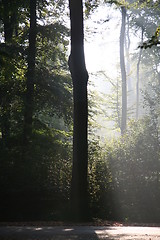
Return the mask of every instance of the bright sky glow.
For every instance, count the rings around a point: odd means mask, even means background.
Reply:
[[[107,76],[112,79],[115,79],[120,76],[120,68],[119,64],[120,60],[119,45],[120,32],[121,22],[121,13],[119,9],[116,9],[112,6],[105,5],[100,7],[93,13],[89,19],[85,21],[85,54],[86,66],[89,73],[93,75],[94,74],[94,78],[92,75],[92,79],[95,85],[99,86],[102,85],[101,89],[103,93],[108,90],[104,87],[104,83],[99,84],[104,79],[103,75],[99,76],[101,75],[97,72],[104,71]],[[130,53],[136,50],[138,45],[138,40],[134,35],[130,33],[132,38],[131,45]],[[96,73],[98,77],[95,77]],[[98,84],[97,83],[98,80]]]
[[[120,49],[119,51],[120,43],[119,45],[121,22],[121,12],[119,8],[115,9],[115,7],[110,5],[103,5],[93,12],[89,19],[85,20],[84,24],[85,28],[85,44],[84,46],[85,50],[85,54],[86,66],[89,73],[89,78],[91,85],[88,85],[90,89],[103,94],[111,94],[112,88],[111,82],[115,83],[118,79],[120,80],[121,73],[120,72]],[[101,128],[98,133],[102,138],[109,135],[114,135],[113,126],[113,121],[108,121],[106,117],[106,110],[108,115],[112,114],[110,109],[109,109],[102,103],[101,109],[102,107],[104,110],[104,114],[94,116],[97,122]],[[138,45],[138,38],[134,36],[134,33],[130,33],[131,40],[130,53],[136,50]],[[102,99],[107,99],[107,95],[102,95]],[[109,134],[109,129],[111,130]],[[105,74],[100,73],[104,72]]]
[[[107,7],[102,6],[104,7],[99,7],[99,9],[92,15],[91,19],[87,20],[85,24],[85,26],[90,30],[86,31],[86,36],[87,40],[85,42],[85,52],[86,64],[88,72],[95,73],[99,71],[106,71],[109,76],[114,78],[117,74],[116,70],[117,66],[117,64],[119,61],[119,49],[120,19],[120,13],[118,10],[114,10],[113,7]],[[105,21],[107,19],[110,21]]]
[[[85,58],[87,70],[89,74],[89,91],[94,90],[100,96],[104,99],[107,99],[107,95],[104,96],[103,94],[111,94],[112,88],[111,82],[115,82],[121,78],[120,67],[120,54],[119,45],[121,22],[121,10],[113,6],[105,4],[105,5],[100,6],[91,14],[89,18],[84,20],[84,42]],[[102,103],[101,107],[104,111],[104,115],[98,115],[98,112],[94,117],[101,128],[99,134],[103,139],[103,136],[114,135],[113,126],[113,122],[108,121],[106,117],[105,112],[109,115],[111,114],[111,110],[107,109],[106,106]],[[140,40],[140,38],[136,36],[134,32],[130,32],[131,43],[130,50],[130,54],[135,53],[136,50],[139,51],[138,47],[138,43]],[[68,55],[70,52],[70,45],[69,47]],[[109,134],[109,129],[111,130]]]

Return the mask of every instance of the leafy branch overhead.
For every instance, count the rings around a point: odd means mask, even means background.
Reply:
[[[140,46],[138,47],[143,48],[145,49],[150,48],[154,46],[155,46],[159,47],[160,45],[160,36],[159,38],[160,31],[160,27],[157,27],[156,31],[154,36],[151,37],[151,39],[145,42],[142,42],[144,43]]]
[[[15,221],[60,221],[81,220],[107,219],[125,222],[160,222],[160,64],[160,0],[85,0],[39,0],[0,0],[0,193],[0,222]],[[71,55],[68,61],[69,49]]]

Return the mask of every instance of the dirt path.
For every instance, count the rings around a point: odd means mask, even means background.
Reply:
[[[46,227],[12,226],[4,227],[6,226],[0,226],[0,240],[20,240],[18,239],[25,240],[62,240],[97,240],[101,239],[116,240],[160,240],[160,227],[124,227],[106,227],[84,226],[70,226],[66,227],[64,226]]]

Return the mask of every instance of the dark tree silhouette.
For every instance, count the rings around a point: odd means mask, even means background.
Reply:
[[[11,83],[12,75],[13,64],[8,57],[7,61],[3,67],[4,77],[6,85],[4,89],[3,88],[3,93],[1,97],[2,99],[1,103],[2,111],[1,129],[2,133],[2,139],[5,146],[7,143],[7,139],[9,138],[10,134],[10,115],[11,95],[11,91],[9,91]],[[14,33],[16,26],[17,18],[16,20],[18,8],[17,5],[14,5],[13,1],[8,1],[2,0],[1,5],[1,19],[3,23],[4,30],[5,50],[7,54],[7,51],[10,47],[12,42]]]
[[[71,53],[69,59],[69,66],[72,78],[73,84],[74,111],[74,121],[73,144],[73,168],[72,172],[71,193],[71,209],[73,216],[75,220],[85,220],[88,214],[88,195],[87,191],[88,185],[87,177],[88,159],[88,146],[87,135],[88,113],[87,86],[88,76],[85,64],[84,51],[84,42],[83,19],[83,5],[82,0],[69,0],[70,13],[71,27]]]
[[[32,131],[33,111],[33,97],[34,91],[35,71],[35,65],[36,45],[36,0],[30,0],[30,20],[29,39],[28,58],[28,69],[27,73],[26,90],[25,108],[24,121],[24,142],[25,144],[28,143],[31,136]]]

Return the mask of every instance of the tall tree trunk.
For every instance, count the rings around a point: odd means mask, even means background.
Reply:
[[[73,166],[72,170],[71,193],[71,206],[72,216],[76,220],[85,220],[88,216],[88,181],[87,177],[88,169],[88,143],[87,136],[88,114],[87,86],[88,79],[88,75],[85,64],[84,49],[84,41],[83,18],[83,7],[82,0],[69,0],[70,15],[71,25],[71,53],[69,59],[69,66],[72,78],[73,84],[74,111],[74,119],[73,142]]]
[[[120,102],[119,95],[119,81],[117,77],[116,93],[117,91],[116,98],[116,104],[117,118],[118,127],[121,128],[121,124],[120,111],[120,105],[119,100]]]
[[[131,87],[130,71],[130,40],[129,27],[129,23],[130,25],[129,20],[129,15],[126,13],[127,24],[125,38],[125,43],[126,59],[126,64],[127,68],[126,66],[127,77],[128,87],[128,91],[131,91],[132,88]]]
[[[30,20],[29,39],[28,58],[28,67],[26,85],[26,93],[25,104],[24,123],[24,144],[28,144],[31,139],[32,132],[33,112],[33,101],[34,91],[35,71],[35,65],[36,45],[36,0],[30,0]]]
[[[139,74],[139,70],[142,54],[142,48],[140,48],[138,61],[137,66],[137,76],[136,91],[136,120],[138,120],[139,116],[139,81],[140,83]],[[143,35],[144,31],[142,26],[141,41],[142,44],[143,42]]]
[[[11,62],[9,58],[6,64],[5,63],[4,74],[4,78],[6,85],[5,89],[4,90],[2,99],[1,104],[2,110],[1,127],[2,137],[2,141],[5,147],[8,144],[7,141],[10,136],[10,117],[11,119],[10,112],[11,98],[11,94],[10,90],[11,88],[12,70],[11,72],[12,66],[12,60]],[[13,12],[13,8],[12,10],[13,5],[12,1],[8,1],[2,0],[3,11],[2,12],[2,16],[4,28],[4,37],[5,41],[6,51],[7,53],[7,47],[12,44],[13,34],[15,28],[16,22],[16,13],[17,9],[15,8]]]
[[[126,21],[127,19],[126,26],[125,43],[126,60],[126,71],[127,87],[127,94],[128,92],[127,101],[127,108],[129,111],[133,105],[133,95],[132,82],[131,75],[130,58],[130,36],[129,29],[130,27],[129,16],[126,12]]]
[[[125,7],[121,7],[122,15],[122,20],[120,36],[120,65],[121,69],[122,85],[122,113],[121,128],[121,132],[122,136],[124,134],[126,130],[127,120],[127,90],[126,73],[125,65],[124,48],[125,34],[126,16],[126,9]]]

